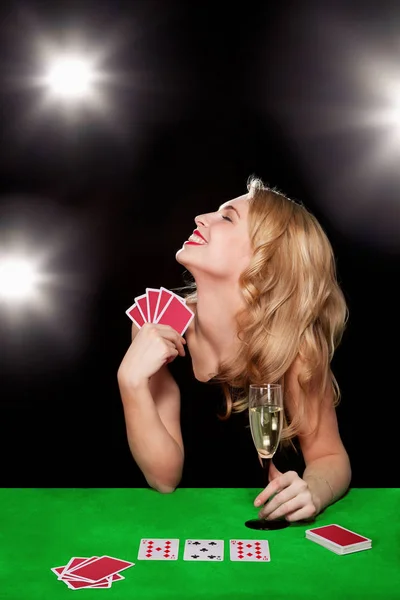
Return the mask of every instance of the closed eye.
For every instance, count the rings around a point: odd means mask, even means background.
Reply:
[[[222,215],[222,218],[232,223],[233,222],[231,218],[225,215]]]

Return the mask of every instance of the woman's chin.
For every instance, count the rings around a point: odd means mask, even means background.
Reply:
[[[187,266],[185,265],[184,250],[185,250],[184,245],[183,247],[179,249],[176,253],[175,257],[176,261],[184,266]]]

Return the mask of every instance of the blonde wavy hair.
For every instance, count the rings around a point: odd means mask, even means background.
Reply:
[[[248,217],[253,256],[250,264],[240,277],[240,287],[247,307],[237,315],[237,334],[241,342],[240,351],[231,361],[224,364],[214,381],[222,384],[226,403],[226,413],[219,416],[223,420],[228,419],[232,412],[241,412],[248,409],[247,391],[250,383],[281,382],[285,390],[285,376],[296,357],[301,356],[303,368],[298,379],[303,392],[295,414],[290,422],[285,412],[282,441],[285,446],[296,436],[307,413],[307,392],[311,389],[319,393],[321,401],[328,385],[332,387],[334,406],[340,402],[340,390],[330,366],[335,351],[342,338],[348,315],[345,299],[337,281],[335,260],[330,242],[318,221],[302,204],[291,200],[279,191],[266,187],[260,178],[251,177],[248,182],[249,212]],[[195,284],[184,288],[187,303],[197,304]]]

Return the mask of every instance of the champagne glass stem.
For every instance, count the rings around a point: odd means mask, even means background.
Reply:
[[[269,470],[270,466],[271,458],[261,458],[263,470],[264,482],[264,489],[269,483]]]

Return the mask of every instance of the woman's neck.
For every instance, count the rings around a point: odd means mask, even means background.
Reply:
[[[240,343],[237,337],[236,313],[244,306],[239,287],[225,285],[223,286],[214,285],[204,287],[197,285],[197,302],[195,316],[187,336],[188,347],[192,358],[193,367],[196,378],[202,381],[207,381],[219,373],[220,365],[231,358],[237,353]]]

